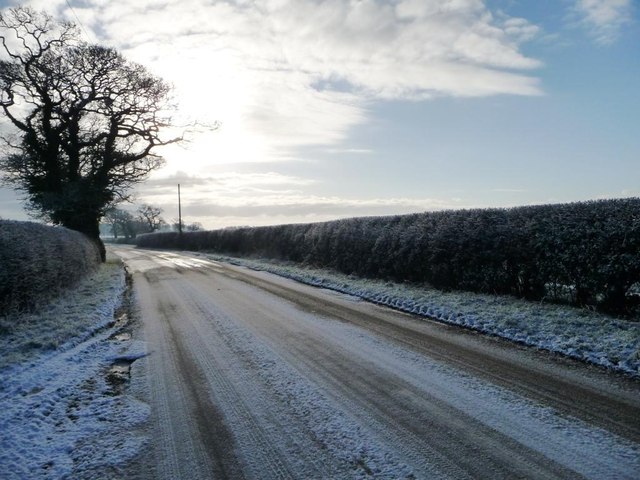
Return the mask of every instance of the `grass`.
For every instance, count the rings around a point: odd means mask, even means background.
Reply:
[[[98,330],[107,326],[104,319],[113,320],[113,312],[118,305],[125,283],[124,269],[120,260],[110,259],[91,274],[77,284],[75,288],[66,290],[62,295],[40,304],[38,308],[26,313],[0,316],[0,327],[4,331],[0,336],[0,370],[17,363],[34,360],[41,355],[56,349],[62,350],[75,345],[92,335]]]

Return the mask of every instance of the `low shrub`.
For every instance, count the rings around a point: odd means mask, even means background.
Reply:
[[[74,285],[88,273],[96,269],[100,263],[99,249],[96,244],[83,234],[60,227],[53,227],[31,222],[0,220],[0,316],[11,312],[31,309],[41,302],[58,294],[63,290]]]

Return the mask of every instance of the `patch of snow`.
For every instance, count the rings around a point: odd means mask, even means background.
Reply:
[[[498,387],[418,354],[383,341],[377,337],[363,333],[359,328],[339,322],[330,322],[317,322],[317,329],[323,329],[346,350],[357,353],[363,360],[375,358],[377,370],[405,379],[418,388],[510,438],[579,473],[587,478],[628,478],[640,470],[640,461],[637,444],[615,436],[602,429],[591,427],[579,420],[562,416],[554,409],[542,406],[508,390]]]
[[[115,393],[105,377],[113,358],[126,356],[134,358],[143,354],[146,346],[137,340],[120,341],[112,338],[121,326],[114,323],[114,314],[121,303],[125,285],[124,269],[120,263],[108,263],[77,288],[52,302],[37,313],[10,319],[9,332],[0,335],[0,349],[3,353],[0,365],[0,471],[5,479],[102,478],[107,471],[112,473],[134,457],[146,442],[145,436],[134,429],[149,417],[149,406],[129,396]]]
[[[310,362],[301,361],[303,346],[310,341],[325,351],[348,355],[354,372],[364,375],[369,367],[376,377],[363,376],[370,383],[387,377],[397,380],[393,387],[400,389],[405,381],[432,402],[447,405],[499,433],[591,479],[631,478],[640,467],[638,445],[572,418],[514,393],[388,341],[362,328],[299,309],[264,292],[252,291],[255,307],[238,314],[232,303],[208,298],[204,288],[199,296],[188,300],[208,315],[205,320],[193,320],[194,331],[180,333],[205,346],[209,363],[202,366],[206,372],[231,372],[229,380],[248,403],[247,407],[252,414],[263,419],[274,415],[285,429],[273,441],[275,446],[286,451],[288,439],[295,443],[300,421],[329,457],[337,471],[351,470],[349,478],[414,478],[418,469],[420,478],[452,478],[444,465],[439,464],[437,450],[432,451],[400,423],[389,424],[385,416],[375,415],[375,403],[361,402],[349,395],[350,387],[337,388],[331,367],[319,360],[317,368]],[[219,402],[230,425],[242,425],[244,415],[238,414],[237,403],[228,400]],[[278,313],[277,320],[267,317],[253,323],[246,320],[254,309]],[[295,328],[278,331],[278,322],[293,324],[291,318],[295,318]],[[301,478],[308,478],[308,465],[300,465]],[[262,322],[271,324],[270,334],[261,328]],[[252,460],[259,455],[244,445]],[[226,388],[211,388],[219,394]],[[294,421],[283,421],[293,414]],[[376,389],[370,388],[372,398]]]
[[[297,424],[301,421],[332,463],[324,466],[339,471],[350,470],[350,478],[357,479],[371,478],[370,470],[379,478],[413,478],[411,469],[382,442],[373,437],[370,432],[354,418],[335,404],[334,400],[327,396],[325,390],[309,379],[302,366],[296,366],[287,361],[262,339],[249,330],[218,304],[209,303],[206,310],[214,313],[207,320],[207,326],[213,325],[218,335],[213,339],[203,331],[201,338],[207,338],[208,358],[216,360],[216,367],[224,371],[232,371],[231,380],[242,393],[242,397],[252,402],[250,409],[253,414],[266,417],[273,414],[285,429],[279,440],[274,440],[276,448],[287,449],[287,440],[296,438],[299,433]],[[236,406],[223,401],[221,405],[230,424],[243,425],[244,419],[236,412]],[[309,465],[299,464],[300,478],[313,478],[313,472],[308,471]],[[252,451],[252,442],[242,449],[251,452],[251,459],[259,457],[259,453]],[[257,478],[264,465],[254,465]],[[274,395],[278,401],[265,401]],[[261,391],[260,384],[268,390],[267,394]],[[283,421],[292,416],[292,421]],[[434,479],[438,472],[434,468]]]
[[[311,268],[269,260],[250,259],[207,254],[208,258],[275,274],[307,284],[358,297],[371,302],[443,322],[457,325],[564,355],[636,377],[640,377],[640,322],[621,320],[607,315],[562,305],[531,302],[507,296],[495,296],[465,292],[445,292],[430,288],[354,277],[331,271]]]

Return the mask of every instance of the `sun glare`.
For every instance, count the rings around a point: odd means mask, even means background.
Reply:
[[[247,119],[250,112],[249,102],[252,97],[252,84],[249,72],[238,63],[230,50],[213,51],[191,51],[187,54],[164,56],[155,62],[155,69],[174,85],[174,89],[179,108],[179,117],[184,124],[196,122],[198,126],[189,135],[189,141],[182,146],[167,148],[162,153],[167,160],[166,171],[186,171],[190,173],[203,172],[218,164],[242,162],[258,162],[268,160],[270,150],[266,137],[249,130]],[[219,128],[210,128],[217,123]]]

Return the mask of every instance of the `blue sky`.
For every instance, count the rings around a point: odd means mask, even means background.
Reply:
[[[639,4],[628,0],[493,0],[319,1],[297,0],[207,2],[203,0],[73,1],[48,0],[29,3],[63,18],[81,21],[86,38],[115,47],[174,84],[184,118],[222,122],[220,130],[196,135],[188,146],[161,151],[168,163],[137,190],[138,200],[163,206],[167,218],[175,217],[175,184],[182,184],[184,215],[210,228],[232,225],[255,225],[324,220],[349,216],[403,213],[447,208],[496,207],[640,195],[640,41]],[[23,218],[12,194],[0,190],[0,217]]]

